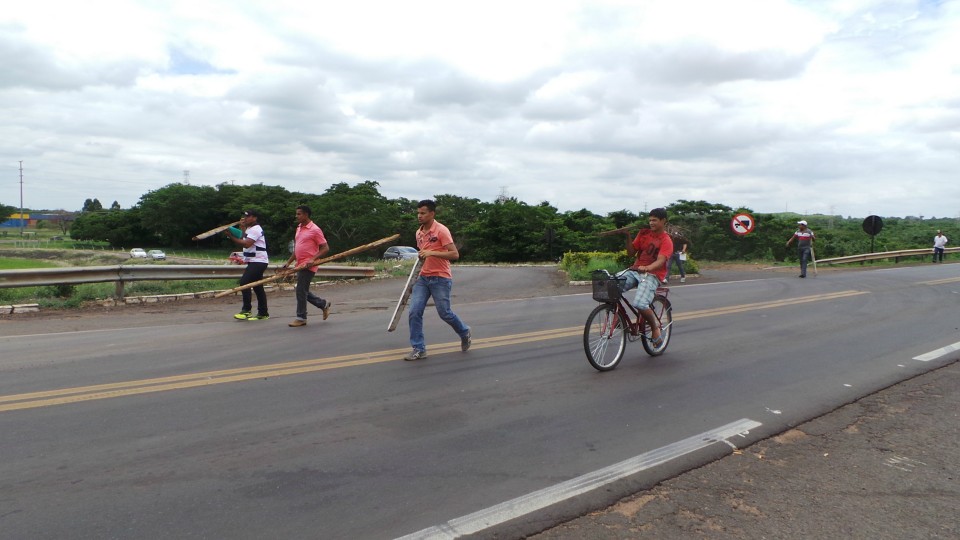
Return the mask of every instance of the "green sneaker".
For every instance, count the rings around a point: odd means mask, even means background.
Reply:
[[[249,321],[265,320],[269,319],[269,315],[251,315],[253,316],[248,316],[246,320]]]
[[[234,315],[234,318],[238,320],[248,320],[251,316],[251,312],[241,312]]]

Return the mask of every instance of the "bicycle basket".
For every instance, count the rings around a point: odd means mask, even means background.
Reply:
[[[611,303],[616,302],[621,298],[626,279],[625,278],[609,277],[604,272],[595,272],[592,277],[592,292],[594,301]]]

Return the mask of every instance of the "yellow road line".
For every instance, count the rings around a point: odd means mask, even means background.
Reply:
[[[373,364],[397,360],[409,349],[394,349],[383,351],[212,371],[172,376],[0,396],[0,412],[26,409],[197,387],[320,371],[338,368]],[[867,294],[862,291],[842,291],[842,292],[680,313],[673,318],[678,321],[763,309],[767,309]],[[572,327],[498,336],[474,340],[472,348],[477,349],[506,346],[582,335],[583,326]],[[460,350],[460,342],[452,342],[431,347],[431,356]]]
[[[960,281],[960,277],[954,277],[950,278],[920,282],[917,284],[924,285],[936,285],[943,284],[952,283]]]

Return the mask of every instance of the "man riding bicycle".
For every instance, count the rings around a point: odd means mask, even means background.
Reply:
[[[661,332],[654,313],[650,306],[657,289],[666,277],[666,262],[672,254],[674,249],[672,240],[665,230],[668,218],[664,208],[655,208],[649,212],[649,229],[643,229],[631,240],[629,231],[625,231],[627,253],[631,256],[636,255],[636,260],[631,267],[618,273],[618,277],[625,278],[624,291],[637,288],[632,305],[637,308],[652,330],[652,342],[655,347],[659,347],[662,341]]]

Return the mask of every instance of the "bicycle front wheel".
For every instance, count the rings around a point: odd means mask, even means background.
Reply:
[[[622,358],[625,350],[626,342],[626,323],[623,318],[619,316],[615,305],[609,304],[601,304],[592,311],[585,325],[583,341],[585,353],[591,365],[599,371],[608,371],[614,369]]]
[[[651,356],[657,356],[662,354],[666,349],[669,343],[672,332],[672,307],[668,299],[661,295],[656,295],[650,306],[653,310],[660,325],[662,341],[659,346],[655,346],[650,338],[645,334],[642,339],[642,344],[647,353]],[[649,327],[644,328],[649,333]]]

